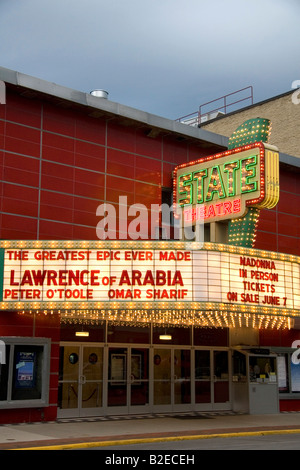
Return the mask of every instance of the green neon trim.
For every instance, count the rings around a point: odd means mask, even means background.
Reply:
[[[178,201],[179,205],[183,206],[191,204],[191,203],[193,199],[193,174],[191,173],[187,173],[180,176],[178,180]],[[189,191],[185,190],[184,191],[180,190],[180,188],[183,183],[184,187],[188,186],[190,187]],[[189,179],[187,179],[183,181],[181,181],[185,176],[189,176]],[[189,199],[189,201],[187,202],[181,202],[187,200],[185,199]],[[181,195],[182,197],[179,196]]]

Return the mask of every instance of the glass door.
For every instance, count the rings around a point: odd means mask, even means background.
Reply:
[[[107,403],[107,407],[127,407],[128,387],[128,352],[127,348],[110,348],[109,351],[108,376]],[[120,413],[123,411],[121,409]]]
[[[159,411],[164,411],[187,410],[191,408],[191,351],[187,349],[154,348],[153,361],[153,400],[154,410]]]
[[[174,394],[174,409],[181,407],[185,408],[184,405],[191,405],[191,351],[183,349],[176,349],[173,351],[174,355],[173,363],[174,361],[174,380],[173,384]]]
[[[230,409],[229,392],[229,371],[228,350],[214,350],[213,353],[214,382],[213,393],[213,409]]]
[[[145,348],[140,348],[136,347],[130,349],[130,408],[129,412],[140,412],[142,406],[145,412],[149,406],[149,349]]]
[[[103,348],[95,345],[75,344],[66,344],[61,344],[60,351],[59,386],[58,399],[58,417],[82,417],[99,415],[103,406]]]
[[[157,407],[162,409],[166,411],[171,410],[172,400],[172,386],[171,382],[172,374],[172,370],[171,366],[172,360],[172,349],[158,348],[154,349],[153,364],[153,404],[155,408]]]
[[[195,403],[198,410],[226,410],[230,409],[229,378],[229,371],[228,350],[199,350],[201,349],[195,351]]]
[[[79,368],[80,346],[66,345],[62,345],[60,348],[59,380],[58,395],[58,417],[74,417],[79,415]]]
[[[211,360],[211,350],[195,350],[195,403],[201,405],[201,409],[205,410],[207,409],[211,409],[212,397]]]
[[[99,411],[103,406],[103,347],[87,346],[82,346],[82,368],[80,377],[81,391],[81,416],[99,415]]]
[[[141,412],[141,407],[145,412],[149,406],[149,348],[137,347],[109,347],[108,356],[108,370],[107,393],[107,412],[110,414],[116,414],[137,412]]]

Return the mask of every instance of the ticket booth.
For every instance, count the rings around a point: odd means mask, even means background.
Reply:
[[[237,412],[243,412],[251,414],[274,414],[279,413],[279,400],[277,376],[277,366],[276,355],[267,349],[256,348],[242,349],[232,349],[232,371],[233,410]]]

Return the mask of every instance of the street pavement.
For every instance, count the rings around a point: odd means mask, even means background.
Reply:
[[[214,437],[226,437],[277,434],[300,433],[300,412],[263,415],[252,415],[228,413],[224,413],[187,413],[144,415],[103,417],[97,418],[73,419],[61,419],[54,422],[8,424],[0,425],[0,450],[24,449],[33,450],[51,450],[84,449],[124,445],[125,450],[126,445],[140,443],[171,442],[183,440],[208,439]]]

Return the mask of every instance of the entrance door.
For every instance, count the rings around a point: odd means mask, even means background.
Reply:
[[[103,345],[88,343],[84,344],[74,343],[62,343],[60,350],[59,402],[58,417],[76,417],[97,416],[107,414],[122,414],[148,412],[156,412],[202,410],[230,410],[229,391],[229,371],[228,350],[222,349],[195,349],[158,346],[152,349],[144,345]]]
[[[197,406],[197,409],[206,410],[225,410],[230,409],[229,392],[229,371],[228,350],[195,350],[195,402]]]
[[[230,409],[229,394],[229,370],[228,351],[224,350],[214,350],[213,353],[213,373],[214,371],[213,382],[214,385],[213,390],[213,409]]]
[[[109,347],[108,354],[108,370],[107,393],[107,410],[108,414],[136,413],[141,412],[141,407],[144,413],[149,409],[149,349],[141,347],[129,347]]]
[[[103,406],[103,348],[98,346],[81,344],[80,345],[62,344],[60,350],[60,364],[58,412],[58,417],[81,417],[99,415]]]
[[[187,349],[154,348],[153,361],[153,400],[154,410],[159,411],[187,410],[191,409],[191,351]]]

